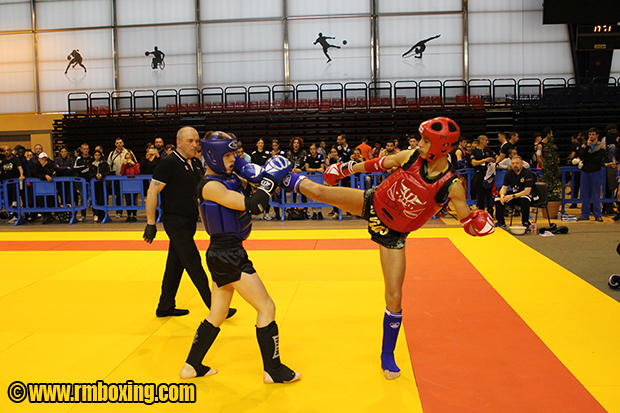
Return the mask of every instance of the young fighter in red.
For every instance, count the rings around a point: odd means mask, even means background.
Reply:
[[[386,306],[383,327],[383,342],[381,360],[385,378],[389,380],[399,377],[400,371],[394,360],[394,350],[402,319],[402,287],[405,275],[405,241],[408,233],[419,228],[441,209],[447,202],[451,201],[465,231],[472,236],[484,236],[494,232],[494,221],[486,211],[471,212],[466,202],[466,193],[447,157],[456,145],[461,132],[458,125],[449,118],[440,117],[421,123],[419,130],[422,137],[416,150],[404,150],[394,155],[387,156],[356,164],[352,162],[331,165],[324,173],[324,180],[329,186],[320,185],[291,172],[284,180],[282,186],[289,190],[299,192],[315,200],[333,205],[362,217],[369,222],[368,229],[372,240],[379,244],[381,263],[384,277]],[[378,187],[366,190],[334,186],[343,178],[354,173],[387,171],[397,167]]]

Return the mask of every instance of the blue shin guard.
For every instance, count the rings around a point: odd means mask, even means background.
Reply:
[[[381,358],[382,365],[382,369],[392,372],[399,372],[400,370],[396,364],[394,358],[394,351],[402,320],[402,310],[397,313],[390,312],[386,307],[385,311],[383,325],[383,338]]]

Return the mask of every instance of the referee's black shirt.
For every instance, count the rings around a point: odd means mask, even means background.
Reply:
[[[197,186],[204,173],[201,163],[196,157],[188,161],[180,155],[176,150],[172,153],[159,161],[153,173],[153,180],[157,181],[166,185],[161,192],[161,208],[165,214],[186,216],[196,219],[198,215],[198,211],[197,202],[194,195]]]

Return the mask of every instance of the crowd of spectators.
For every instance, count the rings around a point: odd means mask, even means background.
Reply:
[[[152,174],[159,160],[172,153],[175,147],[159,138],[146,145],[143,155],[138,156],[124,145],[123,138],[116,138],[113,150],[106,154],[100,145],[93,150],[86,142],[72,152],[67,147],[60,148],[52,162],[40,144],[29,150],[18,144],[13,150],[7,146],[0,148],[0,181],[33,177],[50,181],[55,177],[76,176],[95,181],[95,198],[98,204],[103,203],[105,177],[109,175],[127,175]],[[519,148],[519,134],[513,131],[497,134],[497,140],[491,143],[485,134],[473,139],[462,137],[451,155],[451,163],[457,169],[472,168],[474,172],[469,191],[471,200],[475,198],[477,209],[485,209],[491,214],[505,209],[503,201],[507,201],[517,192],[500,193],[505,182],[495,182],[496,172],[502,170],[513,171],[516,163],[520,172],[507,175],[511,181],[531,168],[542,169],[548,138],[554,134],[548,127],[533,136],[533,146],[527,145],[524,151],[528,156],[526,161]],[[350,146],[348,137],[343,134],[336,137],[336,144],[329,146],[324,140],[307,143],[300,137],[294,137],[283,146],[279,139],[258,139],[249,150],[241,140],[236,154],[249,162],[264,165],[271,156],[280,155],[289,159],[295,173],[304,172],[323,173],[328,166],[340,162],[359,162],[397,153],[402,149],[415,149],[420,136],[407,135],[404,147],[396,137],[388,137],[369,143],[367,138],[363,138],[356,147]],[[620,212],[614,210],[614,204],[600,205],[603,178],[608,180],[606,199],[616,194],[619,203],[616,157],[620,156],[620,143],[616,125],[610,124],[602,137],[596,128],[580,132],[571,137],[571,151],[563,164],[578,166],[582,169],[577,173],[574,198],[580,192],[585,201],[582,205],[580,220],[589,219],[591,208],[596,221],[602,221],[601,214],[614,214],[613,220],[620,220]],[[321,208],[303,208],[296,212],[304,218],[323,220]],[[58,186],[58,198],[62,206],[71,200],[68,186]],[[114,205],[119,206],[116,217],[123,218],[120,190],[116,187]],[[273,217],[269,210],[257,217],[266,220],[279,218],[279,208]],[[95,223],[103,219],[104,211],[92,210]],[[2,218],[14,223],[18,218],[2,210]],[[127,212],[127,222],[137,221],[136,210]],[[524,196],[533,201],[536,196],[534,186]],[[9,205],[16,205],[16,194],[8,193]],[[135,205],[137,201],[126,194],[125,205]],[[50,213],[43,216],[43,223],[54,222]],[[27,214],[27,221],[36,221],[37,214]],[[521,200],[516,204],[524,209],[530,207]],[[336,219],[338,210],[334,209],[328,214]],[[86,210],[82,210],[78,221],[86,218]],[[523,224],[529,226],[529,220],[523,214]],[[85,194],[76,193],[74,199],[81,199]],[[602,176],[602,167],[607,167],[607,176]],[[342,185],[350,185],[349,179],[344,179]],[[498,218],[498,225],[503,225],[503,218]]]

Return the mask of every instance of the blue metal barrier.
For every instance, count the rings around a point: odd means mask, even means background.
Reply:
[[[0,211],[3,209],[4,205],[4,186],[2,182],[0,182]]]
[[[472,179],[474,175],[474,168],[468,168],[464,169],[456,170],[457,176],[462,177],[463,175],[466,179],[466,188],[465,186],[466,194],[466,202],[468,206],[472,206],[472,205],[476,204],[476,200],[471,200],[471,194],[473,189],[472,186]]]
[[[101,222],[103,224],[110,222],[109,211],[136,210],[146,210],[146,196],[152,175],[131,175],[123,176],[109,175],[100,180],[92,179],[90,183],[91,204],[94,209],[103,211],[105,215]],[[158,213],[157,222],[159,223],[161,219],[162,213],[160,208],[161,202],[159,197],[157,206]],[[102,200],[97,200],[96,186],[102,189]]]
[[[18,218],[14,225],[19,225],[25,223],[22,214],[26,213],[71,212],[72,216],[68,224],[72,224],[76,222],[75,212],[87,208],[87,198],[83,197],[79,202],[75,199],[76,189],[79,189],[82,194],[86,194],[86,181],[84,178],[72,177],[59,177],[54,179],[50,182],[36,178],[27,178],[23,181],[16,179],[11,179],[4,181],[4,194],[3,196],[5,208],[8,212],[16,213]],[[15,194],[15,207],[9,200],[9,193]]]
[[[330,207],[333,205],[317,202],[307,197],[307,202],[302,202],[301,194],[295,194],[282,190],[281,189],[280,198],[281,202],[277,202],[273,196],[270,200],[270,204],[272,207],[281,209],[281,221],[285,221],[285,212],[286,208],[326,207]],[[324,183],[322,173],[314,172],[301,172],[300,175],[305,175],[310,180],[318,184],[323,185]],[[342,211],[339,209],[339,220],[342,220]],[[287,196],[288,196],[291,201],[287,202]]]
[[[580,177],[581,169],[577,167],[562,167],[560,168],[562,175],[562,189],[561,210],[564,215],[566,213],[565,208],[565,204],[581,204],[581,197],[576,197],[577,194],[575,188],[575,184],[577,177]],[[603,196],[606,194],[608,185],[607,180],[607,168],[603,167],[600,172],[602,176],[602,194],[601,203],[614,203],[618,200],[614,197],[606,198]],[[570,198],[567,198],[566,189],[567,191],[567,175],[571,174],[570,183],[571,192],[570,194]]]

